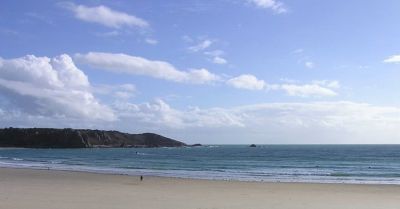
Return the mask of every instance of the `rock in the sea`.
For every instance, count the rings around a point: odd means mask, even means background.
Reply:
[[[186,146],[185,143],[152,133],[135,134],[131,134],[114,131],[79,129],[61,129],[39,128],[6,128],[4,129],[0,129],[0,147],[13,147],[36,148],[80,148],[109,147],[177,147]]]
[[[203,145],[198,143],[196,144],[190,145],[193,147],[199,147]]]
[[[254,144],[252,144],[248,147],[258,147]]]

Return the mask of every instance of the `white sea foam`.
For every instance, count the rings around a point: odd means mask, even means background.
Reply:
[[[210,180],[243,181],[272,182],[286,182],[290,183],[294,182],[313,183],[336,183],[359,184],[400,184],[400,179],[394,178],[366,178],[358,179],[342,177],[344,178],[332,178],[311,176],[305,177],[303,176],[296,178],[290,175],[270,176],[264,176],[261,178],[258,176],[244,175],[240,172],[226,172],[204,171],[167,170],[136,169],[111,168],[103,167],[96,167],[73,165],[53,164],[26,162],[6,162],[0,161],[0,167],[17,168],[24,168],[46,170],[72,171],[108,174],[130,175],[134,176],[141,175],[164,177],[185,178]]]

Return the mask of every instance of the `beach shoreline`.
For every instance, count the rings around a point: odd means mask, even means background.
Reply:
[[[240,209],[275,208],[279,209],[294,208],[304,209],[309,208],[333,208],[337,209],[350,208],[355,209],[360,208],[373,209],[383,208],[387,209],[396,208],[400,205],[400,186],[394,185],[348,184],[292,183],[257,182],[235,181],[207,180],[163,177],[145,176],[143,181],[137,176],[92,173],[76,171],[63,171],[14,168],[0,168],[0,209],[39,208],[43,209],[52,208],[83,208],[92,209],[112,208],[181,209],[210,209],[235,208]]]
[[[362,184],[400,184],[399,172],[400,146],[365,146],[361,145],[353,146],[308,146],[284,145],[253,148],[246,146],[235,146],[227,145],[216,147],[200,147],[187,149],[175,148],[123,149],[117,148],[101,149],[12,149],[0,150],[0,167],[45,169],[56,170],[91,172],[97,173],[156,176],[198,179],[248,181],[265,182],[335,183]]]
[[[312,181],[290,180],[275,180],[271,179],[261,180],[245,180],[233,179],[209,178],[182,176],[170,176],[158,175],[151,173],[140,173],[132,174],[102,171],[94,170],[77,170],[61,169],[57,169],[49,167],[48,168],[44,167],[27,167],[9,166],[11,167],[4,166],[0,166],[0,171],[1,169],[22,170],[33,170],[55,172],[80,173],[96,174],[101,175],[124,176],[135,178],[139,178],[140,176],[144,176],[152,178],[167,179],[189,180],[198,181],[205,181],[228,182],[237,182],[260,183],[266,183],[289,184],[319,184],[323,185],[327,184],[348,185],[361,185],[382,186],[380,185],[389,186],[396,186],[400,187],[400,184],[394,183],[380,183],[358,182],[341,181],[343,182],[335,181],[336,182],[327,181]]]

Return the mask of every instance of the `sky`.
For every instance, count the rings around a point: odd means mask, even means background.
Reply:
[[[337,144],[388,144],[400,143],[400,26],[400,0],[347,1],[293,0],[156,0],[114,1],[92,0],[81,1],[29,0],[1,0],[0,5],[0,127],[29,127],[82,128],[115,130],[132,133],[154,132],[189,143],[218,144]]]

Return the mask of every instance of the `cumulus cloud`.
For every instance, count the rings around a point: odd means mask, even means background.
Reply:
[[[89,119],[95,119],[111,121],[116,119],[112,110],[106,106],[99,103],[90,91],[90,84],[86,75],[76,67],[69,55],[64,54],[53,58],[43,57],[37,57],[33,55],[12,59],[1,59],[0,70],[0,91],[10,109],[14,111],[34,115],[54,117],[65,117]]]
[[[394,120],[400,123],[400,119],[396,118],[400,113],[400,108],[394,107],[386,107],[376,106],[364,103],[357,103],[345,101],[340,101],[336,102],[322,102],[300,103],[267,103],[243,106],[234,108],[236,111],[243,112],[247,115],[253,112],[252,116],[256,117],[256,114],[262,114],[267,114],[272,118],[281,118],[276,122],[288,125],[292,124],[307,127],[311,127],[315,125],[321,126],[345,128],[352,125],[355,120],[362,123],[366,121],[374,121],[377,125],[383,120],[387,120],[387,122]]]
[[[200,37],[197,41],[199,42],[194,45],[191,46],[187,49],[191,52],[198,53],[202,52],[204,55],[208,57],[207,60],[215,64],[224,65],[222,64],[226,64],[229,62],[222,56],[226,53],[223,51],[218,49],[210,50],[209,49],[217,43],[217,39],[211,40],[213,39],[205,39],[204,37]],[[185,42],[193,44],[195,41],[191,38],[188,36],[183,36],[183,39]]]
[[[119,36],[121,33],[119,31],[115,30],[107,32],[102,32],[96,33],[94,34],[100,37],[106,37],[104,38]]]
[[[337,94],[333,89],[337,89],[341,87],[338,81],[320,80],[314,81],[310,84],[302,84],[304,85],[294,83],[280,84],[268,84],[263,80],[258,79],[255,75],[245,74],[230,79],[226,81],[227,85],[240,89],[255,90],[282,90],[286,92],[289,96],[308,97],[336,96]]]
[[[149,23],[146,21],[133,15],[111,9],[103,5],[93,7],[89,7],[84,5],[77,5],[70,2],[61,4],[66,8],[72,11],[77,19],[79,19],[83,21],[95,23],[103,25],[107,27],[114,28],[118,29],[124,27],[134,27],[145,28],[149,26]]]
[[[190,51],[195,52],[202,51],[210,47],[213,43],[213,41],[208,39],[207,39],[205,40],[204,40],[197,44],[188,48]]]
[[[300,48],[294,50],[293,49],[292,54],[300,54],[304,52],[304,49]]]
[[[103,84],[99,85],[96,85],[92,87],[92,89],[93,93],[101,95],[106,95],[111,96],[119,100],[127,100],[134,97],[137,92],[135,85],[131,84],[126,84],[110,85]]]
[[[391,56],[383,61],[386,63],[400,63],[400,55],[394,55],[392,56]]]
[[[226,64],[227,62],[227,60],[221,57],[217,56],[213,58],[213,63],[218,64]]]
[[[229,85],[239,89],[257,90],[261,90],[265,88],[266,83],[262,80],[257,79],[254,75],[246,74],[245,74],[229,79],[226,83]]]
[[[310,61],[306,61],[308,62],[305,62],[305,66],[310,69],[314,68],[315,66],[316,65],[312,62]]]
[[[241,122],[247,127],[251,127],[260,132],[275,134],[280,138],[284,138],[293,142],[302,141],[302,143],[311,142],[331,142],[352,143],[356,142],[361,143],[372,142],[379,143],[386,136],[390,136],[386,140],[392,140],[393,136],[399,136],[400,134],[394,130],[400,125],[400,108],[396,107],[375,106],[370,104],[349,102],[339,102],[323,102],[301,103],[273,103],[259,104],[234,108],[236,112],[240,112],[246,116]],[[288,130],[294,135],[283,133]],[[301,140],[295,139],[301,136]]]
[[[153,45],[157,45],[158,43],[159,42],[155,39],[150,38],[146,38],[145,41],[147,43]]]
[[[340,82],[336,80],[315,80],[311,82],[314,84],[315,84],[327,87],[327,88],[338,89],[340,88]]]
[[[157,99],[153,102],[141,103],[137,104],[124,101],[117,102],[110,106],[119,119],[111,123],[97,120],[87,125],[82,125],[82,120],[68,120],[55,117],[44,117],[37,115],[31,115],[10,110],[0,108],[0,126],[30,126],[43,125],[53,127],[65,127],[113,129],[135,132],[152,131],[181,139],[189,143],[201,142],[206,143],[397,143],[400,136],[398,129],[400,125],[400,108],[392,106],[380,106],[364,103],[358,103],[345,101],[327,102],[283,103],[262,103],[242,106],[205,108],[191,107],[180,109],[175,108],[162,100]]]
[[[215,50],[211,51],[205,51],[204,54],[210,57],[212,62],[216,64],[227,64],[228,62],[224,57],[223,59],[223,55],[226,53],[224,51],[220,50]]]
[[[222,56],[226,53],[224,51],[220,50],[214,50],[210,51],[205,51],[204,54],[210,56],[216,57],[217,56]]]
[[[336,92],[330,89],[321,86],[317,84],[307,84],[303,85],[289,84],[283,84],[279,86],[282,90],[286,91],[288,95],[293,96],[307,97],[314,96],[336,96],[337,94]]]
[[[129,103],[116,103],[113,107],[122,121],[135,121],[135,127],[154,127],[158,130],[166,130],[170,133],[182,133],[182,129],[192,132],[196,137],[203,136],[202,140],[209,143],[215,142],[224,143],[249,143],[249,141],[264,143],[360,143],[373,143],[394,142],[400,135],[397,130],[400,124],[400,107],[379,106],[363,103],[357,103],[345,101],[329,102],[289,103],[265,103],[225,108],[209,108],[189,107],[181,110],[174,108],[161,99],[153,102],[137,104]]]
[[[260,8],[265,9],[270,9],[274,11],[274,12],[279,14],[284,13],[285,13],[288,11],[284,4],[282,2],[275,0],[247,0],[247,1]]]
[[[232,114],[227,110],[220,108],[211,108],[203,110],[196,107],[185,110],[180,110],[172,108],[171,106],[161,99],[156,99],[155,102],[138,104],[128,103],[115,103],[113,107],[119,113],[119,117],[123,120],[141,121],[145,126],[152,125],[156,125],[160,127],[166,127],[176,129],[199,127],[212,127],[214,128],[235,126],[242,127],[243,125],[237,115]]]
[[[190,69],[188,73],[186,73],[187,75],[187,79],[186,77],[187,82],[198,84],[201,84],[208,83],[220,80],[219,76],[212,73],[207,70],[207,69],[202,68],[200,69]]]
[[[276,89],[280,89],[286,91],[287,94],[291,96],[308,97],[328,97],[337,96],[337,93],[333,90],[335,89],[339,89],[340,85],[339,81],[333,80],[315,80],[308,84],[298,84],[294,83],[282,84],[277,86]]]
[[[75,59],[80,62],[91,66],[98,69],[110,71],[110,72],[131,74],[136,75],[144,75],[166,80],[177,82],[181,82],[197,84],[201,84],[213,82],[219,80],[219,76],[212,73],[205,69],[191,69],[187,71],[181,71],[177,69],[170,63],[162,61],[150,60],[140,57],[119,53],[121,54],[94,52],[90,52],[86,54],[76,54]]]

